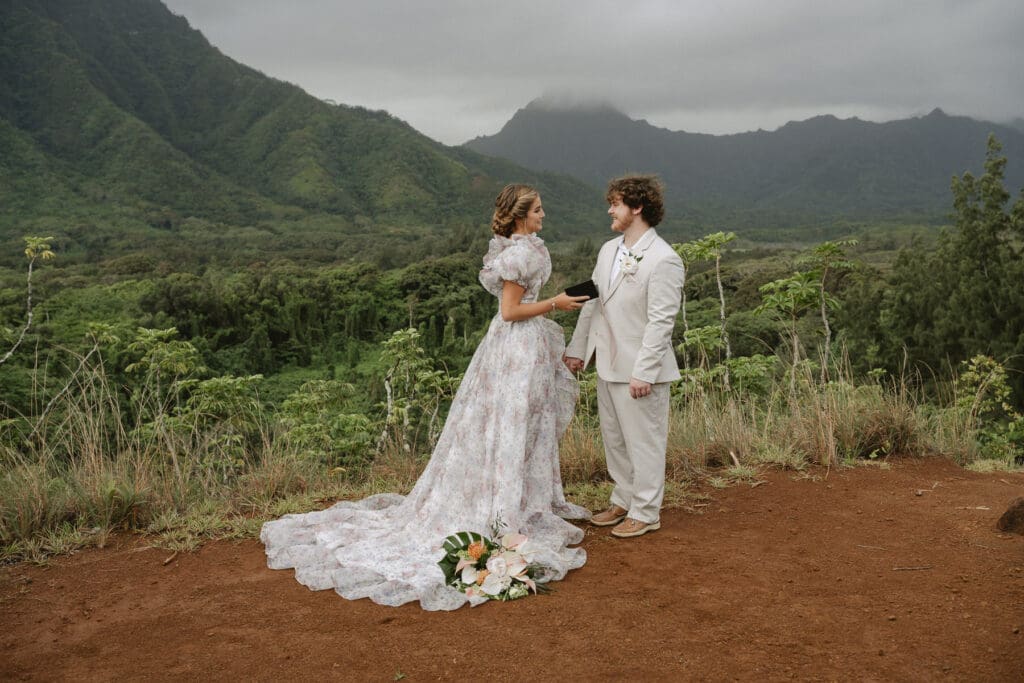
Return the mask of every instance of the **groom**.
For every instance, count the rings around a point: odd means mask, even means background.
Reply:
[[[592,277],[601,295],[583,307],[563,361],[575,373],[596,359],[598,407],[608,469],[614,483],[610,508],[591,517],[593,525],[613,527],[611,534],[620,538],[639,536],[660,528],[659,514],[664,492],[665,466],[669,411],[670,383],[680,377],[672,345],[674,322],[680,306],[684,270],[680,257],[654,230],[664,215],[662,187],[654,176],[628,176],[610,181],[606,195],[612,230],[621,235],[605,243],[599,253]]]

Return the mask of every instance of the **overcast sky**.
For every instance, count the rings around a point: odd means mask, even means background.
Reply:
[[[390,112],[436,140],[452,145],[499,130],[515,111],[543,94],[608,101],[629,115],[669,129],[713,133],[768,129],[823,113],[881,121],[928,113],[932,108],[999,121],[1024,116],[1024,6],[1023,0],[575,0],[290,0],[164,0],[225,54],[276,78],[295,83],[316,97]]]

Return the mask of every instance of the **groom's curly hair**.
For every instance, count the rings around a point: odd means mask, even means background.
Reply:
[[[633,209],[640,208],[642,217],[649,226],[653,227],[659,224],[664,217],[663,186],[659,178],[654,175],[630,175],[614,179],[609,183],[605,199],[610,203],[618,197],[625,205]]]

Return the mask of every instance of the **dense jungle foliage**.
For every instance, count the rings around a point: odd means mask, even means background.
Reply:
[[[45,396],[73,374],[74,367],[53,357],[57,351],[83,355],[95,346],[103,350],[105,372],[116,385],[130,385],[130,367],[139,362],[139,352],[130,350],[145,330],[161,330],[194,352],[194,377],[262,375],[260,397],[268,407],[276,406],[308,379],[336,380],[357,388],[346,400],[348,410],[372,417],[383,399],[386,364],[382,362],[382,344],[399,329],[416,329],[419,345],[434,367],[459,375],[495,311],[495,301],[475,281],[488,233],[481,228],[450,233],[444,244],[448,253],[392,270],[359,261],[316,266],[279,258],[238,268],[210,265],[181,270],[147,255],[125,256],[101,264],[60,267],[60,258],[35,264],[35,320],[17,354],[0,367],[4,418],[33,414]],[[1020,253],[1024,207],[1020,198],[1011,206],[1002,182],[1004,160],[994,139],[990,141],[985,175],[977,179],[968,174],[952,183],[956,225],[937,238],[911,234],[881,239],[868,233],[860,242],[830,242],[802,250],[728,249],[735,235],[718,234],[678,246],[688,268],[685,311],[676,324],[680,358],[692,372],[729,372],[724,363],[759,356],[821,365],[828,332],[826,370],[840,352],[853,374],[912,375],[930,391],[939,391],[959,363],[983,353],[1005,366],[1014,406],[1020,407],[1024,361],[1024,294]],[[554,250],[555,273],[548,291],[589,276],[598,242],[582,240],[570,249]],[[7,345],[14,343],[25,308],[24,270],[3,271],[0,305]],[[888,251],[900,238],[910,242],[899,252]],[[569,331],[574,319],[568,314],[558,316]]]

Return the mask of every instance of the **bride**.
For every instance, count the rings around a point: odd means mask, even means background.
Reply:
[[[539,233],[545,215],[538,192],[527,185],[507,185],[495,200],[491,241],[478,279],[499,301],[499,311],[475,352],[451,406],[447,421],[429,462],[409,496],[381,494],[355,502],[340,502],[325,510],[287,516],[264,524],[261,534],[271,569],[295,568],[296,580],[314,590],[333,589],[347,599],[369,598],[382,605],[398,605],[418,599],[424,610],[449,610],[486,600],[482,597],[471,598],[444,584],[444,575],[437,562],[444,555],[440,545],[446,537],[461,530],[487,534],[496,520],[530,538],[535,562],[546,569],[542,580],[557,580],[586,562],[585,550],[568,546],[581,542],[584,532],[564,519],[588,519],[589,511],[565,501],[559,469],[558,443],[573,413],[578,390],[575,380],[561,361],[564,345],[563,329],[544,315],[555,310],[578,310],[587,297],[571,297],[564,293],[539,302],[536,295],[551,273],[551,259]]]

